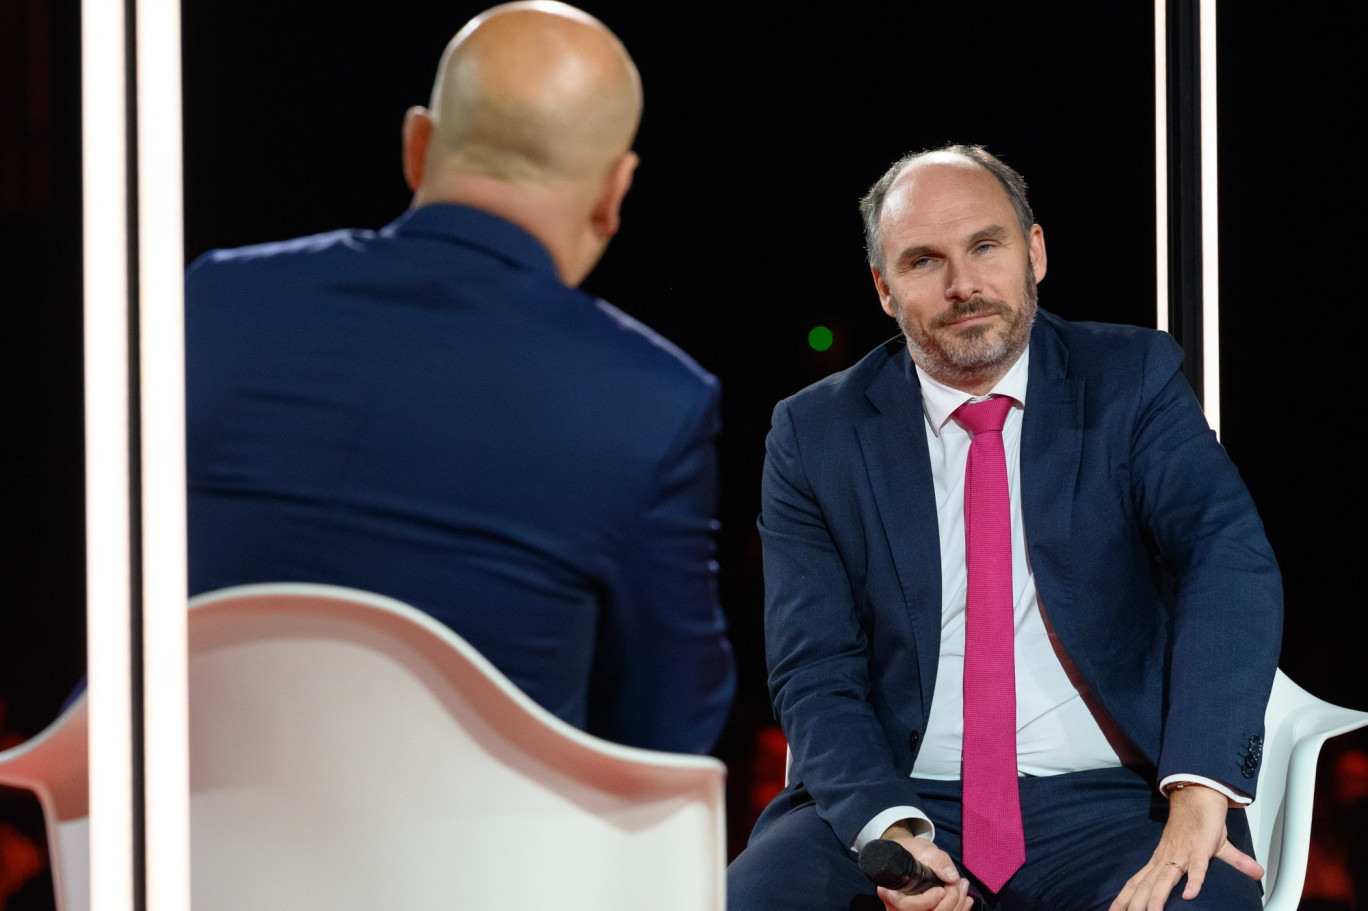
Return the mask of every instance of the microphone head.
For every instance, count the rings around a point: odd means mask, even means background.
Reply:
[[[876,839],[866,843],[859,853],[859,867],[863,875],[876,885],[895,889],[903,885],[915,869],[916,862],[903,846],[892,840]]]

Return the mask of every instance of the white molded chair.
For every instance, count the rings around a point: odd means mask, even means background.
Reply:
[[[1265,735],[1257,798],[1246,811],[1257,856],[1267,871],[1263,882],[1265,911],[1295,911],[1300,902],[1306,873],[1318,756],[1326,739],[1368,725],[1368,713],[1335,706],[1310,694],[1277,670],[1265,721]]]
[[[446,626],[393,599],[328,585],[277,584],[231,588],[192,599],[190,618],[192,885],[194,910],[502,909],[551,905],[566,911],[602,911],[639,907],[688,911],[721,911],[724,904],[724,766],[716,759],[627,748],[591,737],[543,711]],[[27,744],[0,756],[0,779],[49,794],[43,805],[60,828],[63,789],[43,777],[58,768],[15,774]],[[75,709],[30,743],[34,758],[54,739],[84,737],[84,716]],[[70,879],[86,869],[60,858],[67,911],[88,907]],[[68,751],[53,756],[68,779],[68,763],[85,759]],[[60,837],[54,853],[65,854],[71,839]]]
[[[22,744],[0,752],[0,784],[27,789],[36,795],[43,811],[48,842],[55,900],[58,911],[89,908],[88,730],[87,696],[82,692],[48,727]]]

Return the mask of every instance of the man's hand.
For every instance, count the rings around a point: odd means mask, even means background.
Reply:
[[[888,911],[972,911],[972,902],[967,893],[969,880],[961,877],[951,857],[927,839],[913,836],[905,824],[899,823],[886,830],[882,837],[896,841],[912,854],[914,858],[934,872],[946,885],[934,887],[917,895],[908,895],[881,887],[876,892]]]
[[[1225,825],[1228,798],[1214,790],[1193,783],[1171,791],[1169,795],[1169,813],[1160,842],[1149,862],[1130,879],[1111,906],[1110,911],[1161,911],[1174,886],[1186,874],[1187,884],[1182,894],[1183,899],[1194,899],[1199,893],[1212,858],[1220,859],[1255,880],[1263,878],[1264,870],[1257,862],[1229,842]]]

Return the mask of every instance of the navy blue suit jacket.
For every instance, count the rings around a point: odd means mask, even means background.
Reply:
[[[1166,334],[1128,327],[1066,322],[1042,311],[1033,329],[1022,443],[1021,493],[1026,540],[1043,610],[1090,691],[1159,774],[1201,774],[1253,795],[1267,699],[1279,652],[1282,604],[1280,576],[1252,501],[1180,372],[1181,351]],[[942,598],[937,516],[918,379],[903,339],[891,341],[856,364],[778,404],[768,442],[761,518],[767,599],[766,634],[772,696],[793,751],[792,787],[778,799],[796,805],[810,797],[844,844],[885,808],[922,803],[909,779],[936,683]]]
[[[549,253],[525,231],[486,212],[434,204],[409,212],[380,232],[347,231],[204,255],[187,275],[187,354],[190,592],[244,583],[303,580],[352,586],[405,600],[452,627],[542,705],[573,724],[619,742],[666,750],[706,752],[726,720],[734,686],[733,663],[715,593],[714,530],[718,382],[674,346],[604,302],[562,284]]]

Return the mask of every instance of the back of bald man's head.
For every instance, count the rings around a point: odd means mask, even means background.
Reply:
[[[642,91],[637,69],[620,41],[596,19],[573,7],[550,0],[533,0],[496,6],[472,20],[449,44],[439,66],[430,106],[433,130],[427,165],[513,182],[548,184],[602,179],[617,159],[629,150],[641,117]]]

